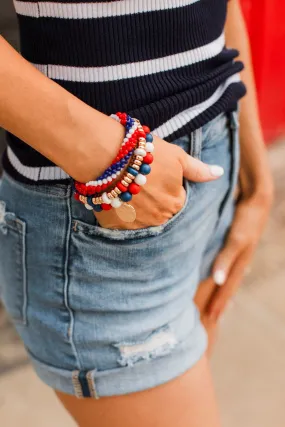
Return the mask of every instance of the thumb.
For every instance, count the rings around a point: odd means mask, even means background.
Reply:
[[[220,177],[224,174],[224,170],[221,166],[215,165],[210,165],[206,164],[199,160],[189,155],[182,150],[180,161],[182,165],[184,177],[189,180],[195,182],[205,182],[214,180]]]

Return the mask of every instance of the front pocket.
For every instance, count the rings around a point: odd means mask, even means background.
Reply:
[[[5,203],[1,200],[0,205],[0,292],[1,298],[9,314],[15,323],[27,324],[27,319],[26,312],[27,306],[26,249],[26,223],[20,219],[13,213],[6,211]]]
[[[185,180],[184,185],[186,195],[185,202],[181,210],[177,213],[168,221],[166,223],[159,226],[150,226],[150,227],[132,230],[124,229],[110,229],[104,228],[94,224],[89,224],[77,219],[73,219],[73,230],[80,234],[81,233],[92,236],[98,236],[109,239],[114,240],[130,240],[157,236],[161,234],[165,231],[171,228],[178,222],[181,220],[188,206],[190,201],[191,187],[191,183]]]

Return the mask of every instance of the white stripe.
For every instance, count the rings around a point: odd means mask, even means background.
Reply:
[[[177,115],[173,117],[162,125],[154,130],[153,133],[163,139],[170,135],[188,123],[196,117],[201,114],[219,100],[226,90],[228,86],[232,84],[240,81],[240,74],[235,74],[229,78],[216,90],[212,96],[205,101],[190,108],[185,110]]]
[[[162,72],[187,66],[209,59],[218,55],[222,50],[225,44],[224,32],[217,39],[206,45],[184,52],[160,58],[145,61],[102,67],[74,67],[70,66],[33,64],[39,70],[52,79],[77,82],[92,83],[115,81],[123,79],[139,77],[156,73]]]
[[[47,17],[65,19],[87,19],[111,17],[134,14],[153,11],[170,9],[183,7],[197,2],[201,0],[129,0],[114,1],[109,3],[71,3],[41,2],[37,3],[31,2],[25,2],[14,0],[14,4],[17,14],[23,15],[36,18],[43,17]]]
[[[23,165],[17,157],[10,147],[8,147],[7,152],[8,158],[11,164],[17,172],[26,178],[34,181],[43,180],[59,180],[69,178],[69,175],[64,172],[63,170],[58,167],[53,166],[37,167],[32,167]]]

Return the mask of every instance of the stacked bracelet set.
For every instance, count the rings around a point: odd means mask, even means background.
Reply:
[[[98,212],[115,208],[118,215],[121,219],[127,222],[131,222],[135,220],[136,214],[134,208],[126,202],[130,202],[133,196],[139,193],[140,187],[146,183],[146,177],[151,171],[150,165],[153,161],[152,153],[154,149],[153,140],[150,130],[147,126],[142,126],[138,120],[132,118],[125,113],[117,113],[110,116],[125,126],[125,136],[118,153],[116,157],[108,168],[95,181],[91,181],[84,184],[74,181],[74,197],[86,206],[86,208]]]

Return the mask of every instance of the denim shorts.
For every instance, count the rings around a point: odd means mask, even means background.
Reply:
[[[81,397],[98,397],[126,394],[148,389],[170,381],[191,368],[203,355],[207,346],[207,337],[193,300],[199,282],[210,274],[213,261],[223,244],[234,214],[234,194],[239,166],[238,121],[236,112],[220,115],[203,127],[174,142],[193,156],[207,163],[221,165],[226,170],[222,178],[210,183],[185,182],[187,198],[184,207],[165,224],[138,230],[111,230],[100,227],[93,214],[71,196],[71,185],[30,185],[21,183],[4,174],[0,186],[0,276],[1,296],[40,378],[54,389]]]

